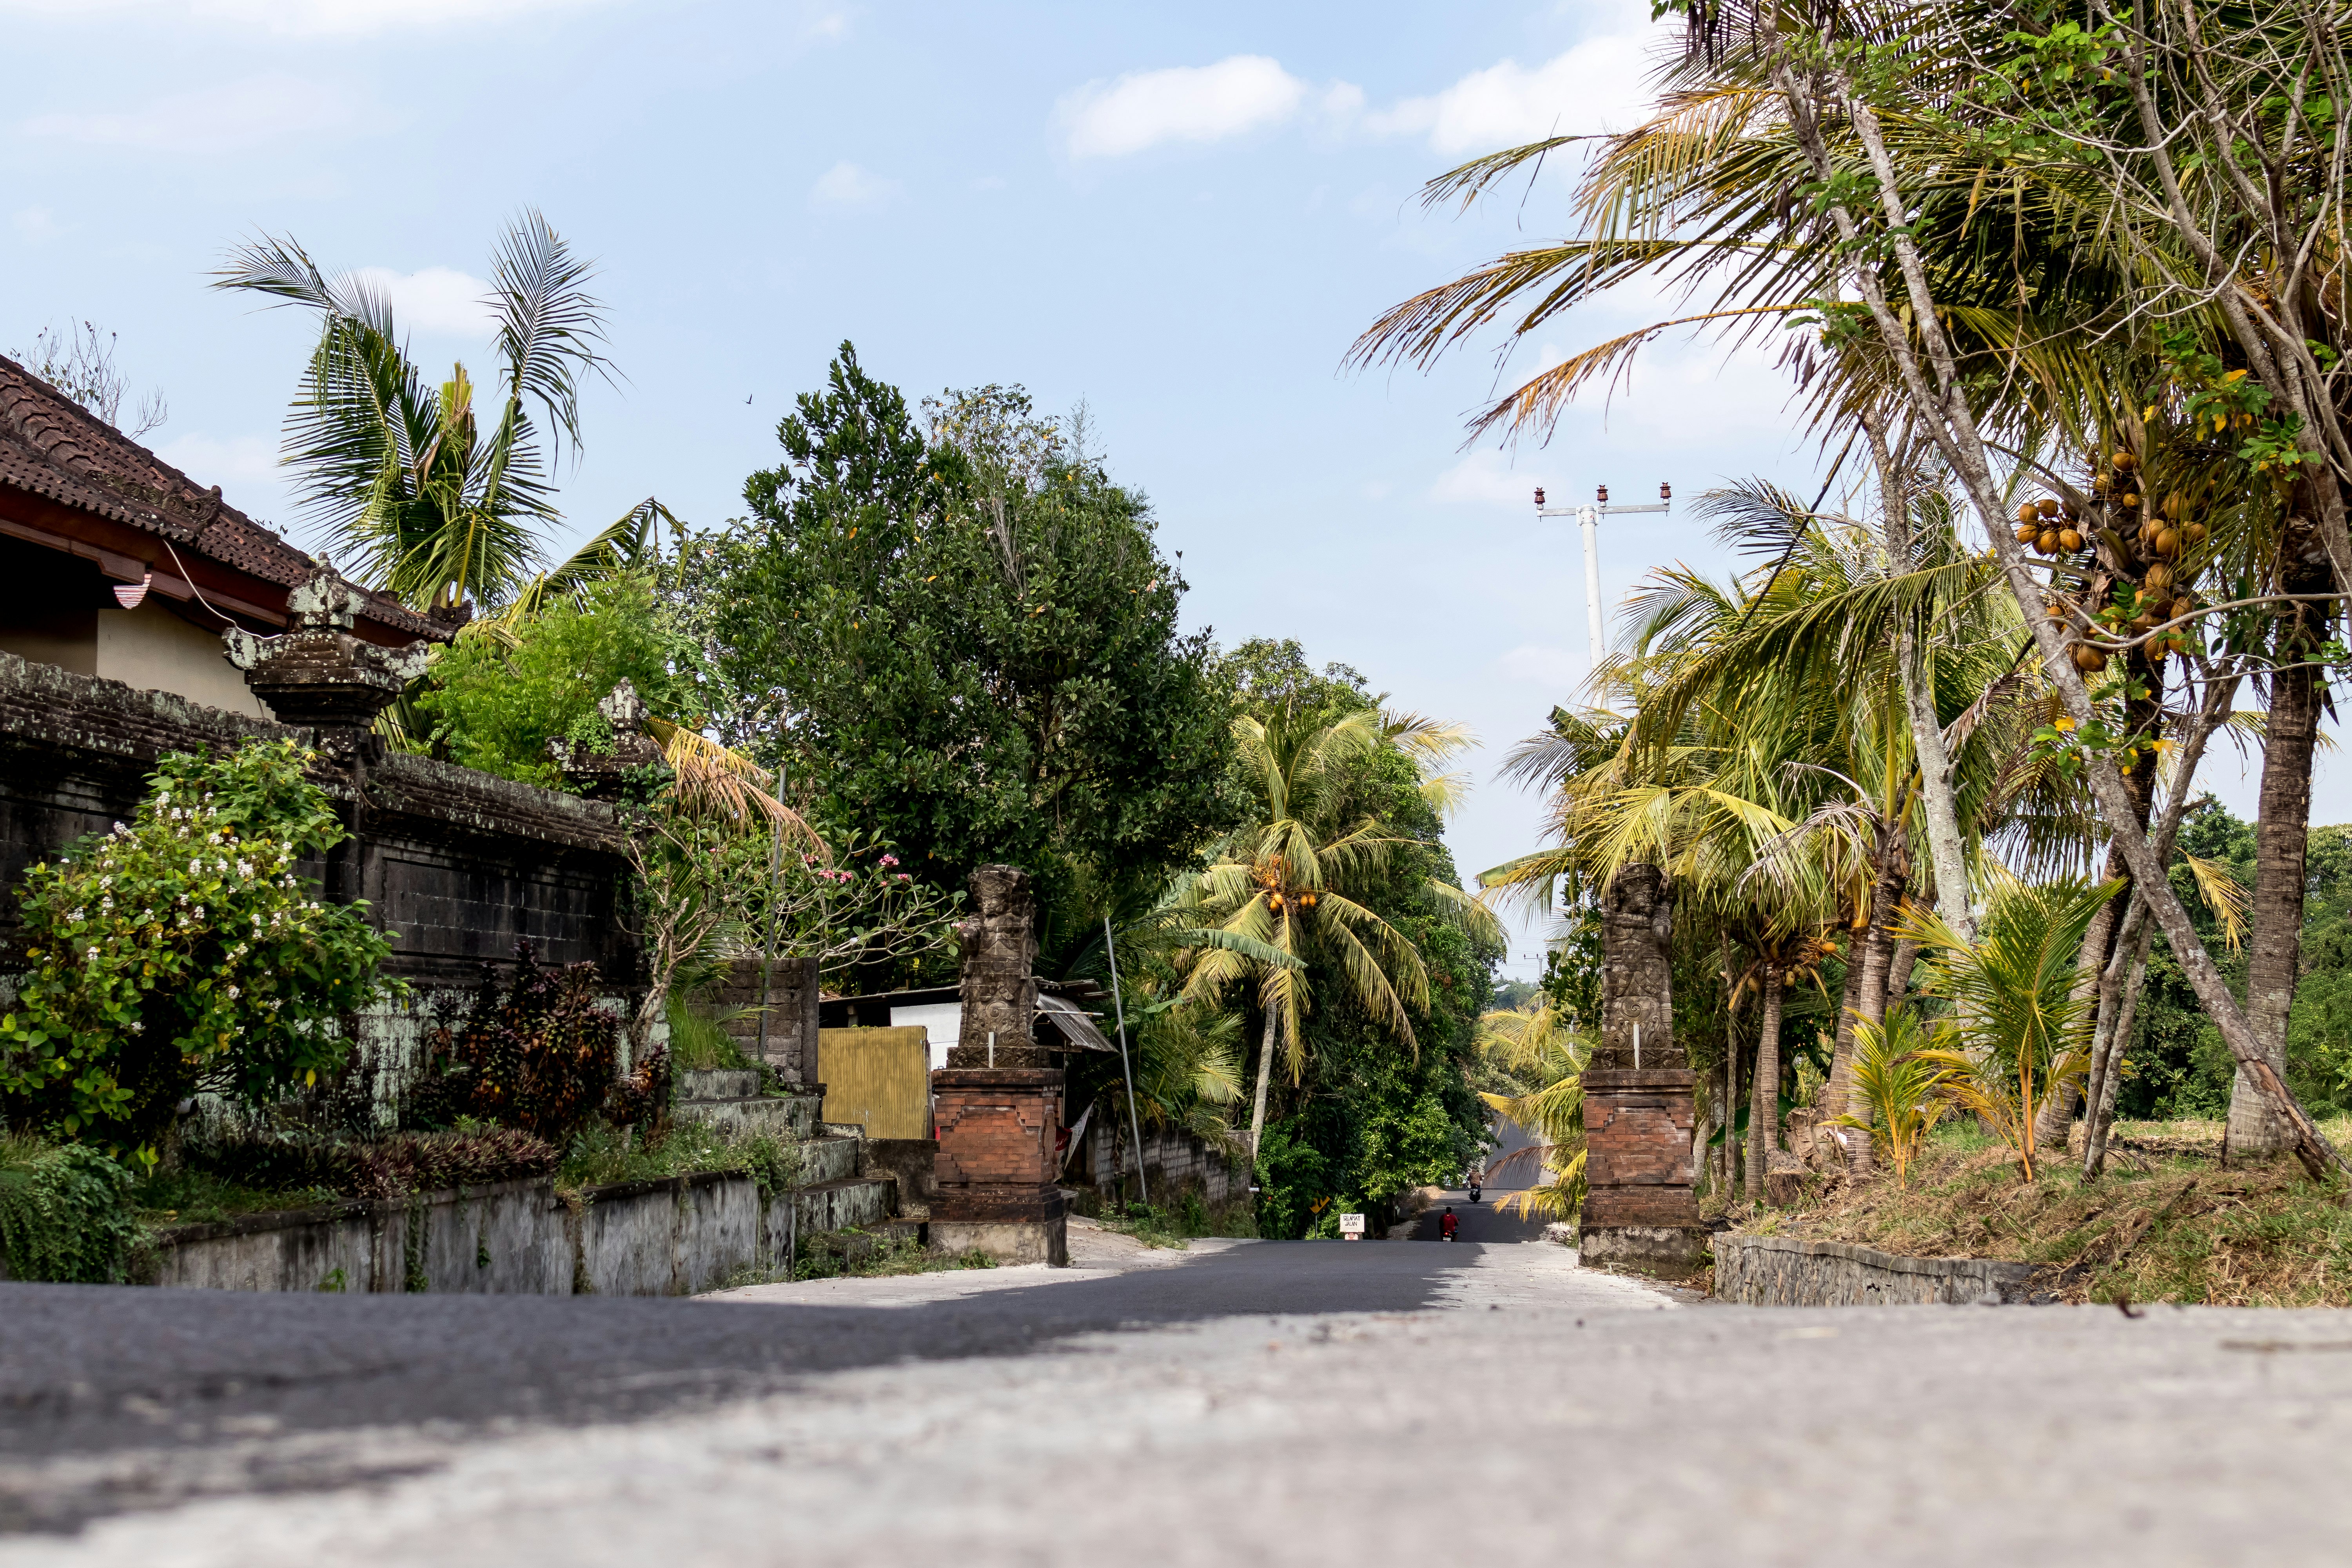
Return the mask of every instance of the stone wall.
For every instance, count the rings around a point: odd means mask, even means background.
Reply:
[[[626,863],[613,812],[604,805],[409,754],[385,752],[350,767],[322,766],[317,775],[353,837],[304,868],[336,900],[367,899],[395,943],[386,973],[425,984],[472,984],[482,963],[509,961],[516,940],[528,937],[549,963],[594,960],[616,986],[639,983],[643,963],[621,917]],[[310,732],[0,654],[0,881],[13,886],[29,865],[133,815],[153,765],[165,752],[230,749],[250,739],[311,741]],[[21,955],[15,900],[0,899],[0,967]]]
[[[151,1283],[176,1288],[247,1290],[520,1294],[686,1295],[711,1289],[742,1268],[780,1267],[789,1240],[787,1203],[764,1196],[750,1176],[708,1173],[621,1184],[559,1196],[547,1180],[247,1215],[222,1223],[173,1226],[160,1233],[144,1278]],[[887,1184],[836,1182],[793,1194],[797,1237],[886,1223]]]
[[[720,976],[708,1001],[747,1058],[762,1058],[786,1083],[803,1084],[812,1081],[817,1052],[820,990],[817,963],[813,959],[777,959],[769,966],[765,985],[767,1026],[763,1042],[761,1036],[762,963],[757,956],[736,959]]]
[[[1216,1204],[1248,1195],[1249,1172],[1245,1159],[1223,1152],[1194,1135],[1179,1130],[1146,1127],[1142,1140],[1144,1173],[1155,1203],[1171,1201],[1187,1190],[1199,1193],[1205,1203]],[[1127,1125],[1124,1095],[1116,1098],[1117,1119],[1110,1116],[1115,1102],[1108,1098],[1097,1104],[1085,1136],[1072,1152],[1062,1175],[1065,1183],[1083,1183],[1108,1194],[1123,1178],[1130,1180],[1134,1163]]]
[[[615,994],[643,984],[642,952],[625,921],[626,863],[618,826],[608,805],[372,745],[363,756],[323,760],[315,774],[352,837],[299,868],[336,901],[365,900],[394,943],[383,973],[414,986],[410,997],[352,1020],[364,1058],[378,1069],[385,1098],[414,1060],[421,1015],[436,992],[470,990],[485,965],[509,967],[518,939],[530,940],[543,963],[594,962]],[[169,693],[142,690],[0,653],[0,975],[24,967],[18,906],[11,893],[28,866],[134,815],[156,761],[168,752],[231,749],[250,740],[312,742],[312,731],[207,708]]]
[[[1853,1244],[1727,1233],[1715,1237],[1715,1295],[1723,1300],[1756,1306],[1832,1306],[1976,1303],[1989,1299],[2011,1303],[2030,1300],[2037,1269],[2027,1264],[1982,1259],[1913,1258],[1885,1253]]]

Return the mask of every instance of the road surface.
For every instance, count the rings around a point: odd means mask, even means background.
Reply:
[[[696,1301],[260,1296],[0,1285],[0,1564],[262,1568],[394,1564],[1443,1564],[1563,1560],[1596,1564],[2342,1563],[2339,1473],[2352,1445],[2352,1316],[2335,1312],[2019,1308],[1762,1310],[1698,1304],[1580,1268],[1549,1244],[1228,1243],[1144,1255],[1092,1237],[1076,1270],[1012,1269],[778,1287]]]

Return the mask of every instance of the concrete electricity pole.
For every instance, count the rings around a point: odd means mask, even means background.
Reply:
[[[1602,605],[1596,529],[1601,520],[1613,511],[1620,514],[1667,513],[1671,504],[1671,484],[1661,482],[1659,504],[1611,507],[1607,485],[1598,486],[1596,503],[1574,508],[1547,508],[1545,491],[1539,488],[1534,492],[1538,518],[1575,516],[1582,529],[1591,672],[1596,675],[1605,657],[1605,622]]]

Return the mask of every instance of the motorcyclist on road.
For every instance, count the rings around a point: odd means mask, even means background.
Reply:
[[[1474,1172],[1469,1174],[1466,1184],[1469,1201],[1475,1205],[1480,1201],[1482,1177],[1479,1173]]]
[[[1444,1210],[1440,1220],[1441,1239],[1451,1242],[1455,1240],[1459,1224],[1458,1217],[1449,1205]]]

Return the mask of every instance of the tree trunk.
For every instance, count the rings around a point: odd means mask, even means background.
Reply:
[[[1953,782],[1953,763],[1937,711],[1924,654],[1908,616],[1897,617],[1897,666],[1918,769],[1935,881],[1946,922],[1966,942],[1973,942],[1975,932],[1965,854]],[[1860,421],[1870,440],[1880,485],[1885,542],[1891,566],[1897,572],[1909,570],[1916,559],[1908,510],[1908,472],[1895,458],[1881,419],[1866,416]]]
[[[2141,920],[2127,953],[2120,948],[2113,963],[2122,972],[2116,983],[2116,1001],[2111,1031],[2104,1045],[2105,1067],[2087,1121],[2084,1171],[2084,1180],[2095,1180],[2102,1173],[2121,1075],[2120,1068],[2130,1045],[2130,1035],[2135,1025],[2137,1002],[2144,981],[2149,948],[2155,932],[2153,921]]]
[[[2296,988],[2306,879],[2311,773],[2324,689],[2312,660],[2326,630],[2315,606],[2294,606],[2281,616],[2276,631],[2256,837],[2256,875],[2251,902],[2246,1011],[2265,1061],[2284,1078],[2289,1018]],[[2224,1155],[2268,1156],[2289,1147],[2289,1131],[2270,1109],[2245,1066],[2236,1073],[2224,1137]],[[2284,544],[2289,553],[2305,552],[2281,577],[2284,589],[2293,593],[2326,593],[2330,580],[2324,551],[2310,528],[2296,529],[2291,518]]]
[[[2086,931],[2079,952],[2077,977],[2072,998],[2077,1003],[2096,998],[2101,994],[2101,981],[2118,927],[2121,895],[2102,905]],[[2063,1079],[2044,1102],[2034,1124],[2034,1142],[2037,1147],[2062,1148],[2066,1144],[2074,1115],[2083,1102],[2084,1084],[2072,1078]],[[2116,856],[2110,850],[2108,875],[2114,876]],[[2096,1037],[2092,1047],[2095,1067]],[[2094,1027],[2100,1015],[2095,1007]]]
[[[1779,1037],[1782,1001],[1782,973],[1778,964],[1768,962],[1764,970],[1764,998],[1752,1091],[1745,1191],[1750,1201],[1761,1199],[1770,1151],[1778,1146],[1778,1095],[1780,1081]]]
[[[1846,1112],[1850,1095],[1857,1023],[1883,1026],[1888,1005],[1888,979],[1899,947],[1891,932],[1909,887],[1899,822],[1882,823],[1878,837],[1880,874],[1873,889],[1871,915],[1859,965],[1859,980],[1843,1005],[1831,1074],[1822,1096],[1823,1122]],[[1916,955],[1916,943],[1907,944]]]
[[[1906,940],[1897,942],[1893,949],[1885,997],[1881,1005],[1881,1019],[1883,1023],[1885,1010],[1902,1004],[1907,994],[1920,946],[1916,941]]]
[[[1843,1113],[1848,1094],[1854,1040],[1854,1024],[1865,986],[1870,953],[1878,942],[1874,917],[1850,934],[1846,974],[1840,999],[1830,1073],[1815,1102],[1824,1122]]]
[[[1272,1061],[1277,1041],[1276,1035],[1278,1009],[1268,1006],[1261,1048],[1261,1057],[1255,1089],[1249,1146],[1254,1169],[1260,1151],[1267,1105]]]

